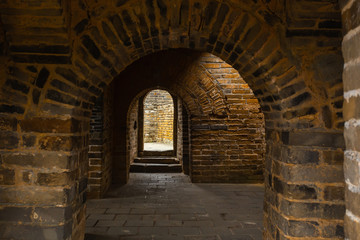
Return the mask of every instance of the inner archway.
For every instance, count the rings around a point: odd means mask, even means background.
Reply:
[[[141,203],[162,218],[166,219],[164,229],[169,239],[176,237],[171,227],[187,229],[186,224],[194,230],[199,237],[209,236],[193,224],[198,224],[193,219],[197,219],[203,224],[210,223],[216,218],[221,218],[227,236],[241,236],[244,222],[251,222],[250,227],[257,238],[262,235],[262,204],[265,145],[265,122],[259,103],[249,86],[236,70],[216,56],[208,53],[184,49],[173,49],[149,55],[135,62],[122,72],[113,82],[115,122],[120,126],[126,122],[127,133],[119,134],[114,130],[118,142],[127,142],[126,151],[126,158],[114,159],[113,175],[122,174],[126,177],[127,185],[112,188],[107,196],[113,198],[111,202],[121,201],[123,207],[130,206],[135,196],[143,196]],[[158,173],[151,175],[134,174],[134,167],[146,166],[150,167],[154,157],[147,157],[140,141],[144,136],[140,129],[144,124],[141,116],[145,109],[146,97],[158,89],[169,92],[177,108],[177,146],[176,157],[182,165],[184,173],[188,172],[191,178],[179,178],[179,175],[163,175]],[[132,210],[126,214],[114,213],[116,219],[122,217],[127,221],[114,223],[100,218],[96,224],[96,215],[89,213],[93,222],[92,229],[108,226],[110,233],[116,234],[116,229],[109,224],[120,224],[119,229],[130,227],[129,217],[133,217]],[[203,215],[208,215],[206,220],[195,214],[187,216],[188,220],[172,222],[173,218],[179,218],[182,211],[196,211],[195,208],[201,208],[203,202]],[[249,185],[238,185],[233,183],[258,183],[254,186],[253,206],[240,204],[251,190]],[[161,206],[169,212],[161,214],[163,210],[153,208],[151,200],[161,197],[167,199]],[[232,205],[237,202],[230,210],[222,207],[214,207],[213,203],[228,202]],[[232,185],[213,185],[209,188],[200,183],[215,183],[232,183]],[[160,221],[152,216],[146,216],[155,227]],[[101,201],[90,201],[90,211],[94,211],[94,203],[101,206]],[[252,209],[256,209],[252,216],[248,216],[245,209]],[[182,179],[188,179],[197,184],[186,185]],[[128,109],[118,107],[118,102],[128,105]],[[177,185],[179,187],[175,195],[166,195],[175,191]],[[248,220],[240,219],[241,211]],[[138,224],[145,224],[143,215]],[[222,188],[232,189],[227,192],[221,192]],[[213,234],[219,234],[222,230],[218,228]],[[123,84],[129,83],[129,88],[124,89]],[[115,149],[120,149],[121,145],[114,145]],[[151,233],[156,236],[163,231]],[[130,233],[139,236],[138,231]],[[118,235],[125,234],[119,230]],[[229,231],[230,223],[234,224]],[[195,207],[190,210],[188,205]],[[122,165],[128,161],[126,167]],[[109,215],[112,210],[108,208]],[[226,195],[228,199],[222,199]],[[177,236],[181,236],[180,231]]]
[[[344,65],[341,56],[341,22],[338,1],[296,1],[290,5],[282,1],[182,0],[177,2],[165,0],[120,1],[56,1],[36,3],[32,1],[6,1],[1,4],[6,10],[1,13],[1,48],[3,64],[0,68],[1,77],[1,163],[3,212],[16,217],[2,220],[1,226],[6,238],[22,238],[32,231],[42,236],[43,231],[57,232],[59,238],[82,239],[85,220],[88,153],[89,120],[96,100],[102,93],[105,87],[123,70],[138,59],[151,53],[172,48],[190,48],[215,54],[237,69],[254,91],[265,115],[267,144],[265,178],[266,186],[265,209],[265,238],[343,238],[344,197],[343,156],[344,146],[342,108],[343,95],[341,73]],[[344,26],[346,32],[356,27],[357,23],[351,16],[359,1],[340,1],[345,21]],[[115,157],[117,161],[126,155],[126,142],[120,142]],[[344,43],[344,50],[351,53],[354,45],[346,42],[356,36],[352,30]],[[348,217],[359,216],[349,204]],[[126,124],[120,124],[115,132],[126,132]],[[61,212],[48,220],[48,211]],[[352,159],[348,159],[350,168],[356,165]],[[222,116],[221,112],[214,111],[214,116]],[[358,175],[346,170],[352,177]],[[132,88],[130,83],[125,88]]]
[[[143,148],[144,152],[148,151],[153,152],[159,152],[174,151],[174,112],[174,105],[173,100],[171,96],[167,91],[163,90],[151,90],[145,97],[143,101]]]

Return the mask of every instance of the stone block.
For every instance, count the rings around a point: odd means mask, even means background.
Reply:
[[[332,150],[328,151],[323,151],[322,154],[323,161],[327,164],[332,165],[342,165],[344,162],[344,152],[341,150]]]
[[[82,139],[82,137],[76,136],[77,137],[61,136],[44,136],[39,139],[39,141],[40,149],[44,150],[53,151],[57,151],[61,150],[66,151],[78,150],[82,145],[83,144]]]
[[[309,218],[328,219],[332,219],[343,220],[345,212],[345,208],[344,204],[331,204],[316,202],[308,203],[310,202],[293,202],[288,200],[282,199],[280,203],[280,211],[285,215],[290,217],[299,218]]]
[[[345,235],[346,239],[354,239],[358,238],[360,230],[360,223],[347,215],[345,215],[345,225],[344,223]]]
[[[63,173],[38,173],[37,175],[37,179],[36,183],[43,186],[63,186],[71,184],[75,180],[75,176],[74,172],[69,172],[71,173],[65,172],[61,172]]]
[[[49,203],[53,205],[57,205],[57,204],[61,205],[65,203],[71,199],[70,192],[62,187],[57,187],[53,188],[34,186],[30,186],[4,186],[0,187],[0,190],[2,198],[0,198],[0,203],[5,204],[17,204],[19,203],[32,205],[37,204],[45,205],[49,205]]]
[[[51,55],[45,54],[41,55],[37,54],[13,54],[12,57],[13,61],[19,63],[30,63],[49,64],[68,64],[71,62],[71,58],[67,55]]]
[[[40,88],[42,88],[46,85],[45,84],[47,81],[50,74],[49,70],[47,68],[43,67],[40,71],[35,81],[35,85]]]
[[[16,131],[17,129],[17,119],[14,117],[12,117],[4,115],[0,115],[0,131]]]
[[[317,194],[316,187],[314,186],[308,186],[304,184],[303,185],[291,184],[286,183],[275,177],[274,178],[274,189],[285,197],[291,199],[318,199]]]
[[[17,133],[16,132],[8,131],[0,131],[0,149],[15,149],[18,147],[19,141],[19,137]]]
[[[95,59],[99,59],[101,53],[99,49],[94,42],[88,35],[84,35],[82,38],[82,43],[89,52]]]
[[[40,240],[45,240],[49,239],[60,240],[67,239],[71,235],[72,231],[72,221],[61,226],[50,226],[32,225],[12,224],[6,223],[0,225],[0,232],[3,233],[2,237],[6,239],[17,239]]]
[[[319,237],[320,235],[318,228],[319,223],[314,221],[302,221],[290,220],[288,223],[288,230],[287,235],[293,237]]]
[[[25,147],[34,147],[34,146],[36,142],[36,136],[34,135],[23,135],[22,137],[23,143]]]
[[[355,126],[349,126],[349,127],[345,129],[344,133],[347,150],[351,150],[355,151],[360,152],[360,147],[358,143],[358,142],[360,138],[360,128]]]
[[[11,169],[0,167],[0,184],[7,185],[14,185],[15,183],[15,173],[14,169]]]
[[[328,201],[335,201],[340,200],[340,201],[344,200],[345,195],[344,190],[345,190],[344,186],[326,186],[324,190],[324,199]]]
[[[32,221],[32,208],[30,207],[15,207],[5,206],[0,209],[0,221],[5,222],[30,222]]]
[[[25,167],[46,168],[55,168],[53,167],[64,169],[72,169],[75,165],[77,161],[77,154],[69,155],[71,154],[53,152],[49,151],[43,151],[38,153],[24,152],[20,152],[14,153],[10,152],[1,154],[4,163],[8,165],[12,165]]]
[[[277,161],[273,161],[273,174],[281,177],[284,181],[295,182],[309,182],[332,183],[340,183],[344,182],[344,177],[343,170],[342,166],[326,166],[316,167],[309,165],[290,165],[281,163]]]
[[[360,15],[359,14],[360,4],[358,1],[355,1],[350,4],[350,7],[345,10],[342,14],[343,24],[343,28],[346,33],[352,29],[360,25],[360,18],[356,16]]]
[[[23,92],[21,93],[27,94],[29,91],[29,86],[25,84],[14,79],[7,79],[5,83],[5,85],[12,89],[16,91]]]
[[[347,65],[347,67],[345,67],[343,73],[344,91],[345,92],[356,89],[359,89],[360,87],[360,83],[356,80],[360,78],[360,73],[359,64],[350,64],[352,65]],[[357,45],[358,43],[360,47],[360,45],[358,42]]]
[[[35,207],[34,210],[33,216],[34,222],[37,222],[43,224],[59,224],[64,223],[71,219],[72,217],[72,209],[71,205],[66,207]]]
[[[42,118],[34,117],[36,118],[26,119],[20,121],[20,126],[22,131],[27,132],[53,133],[76,133],[80,131],[81,131],[81,123],[79,120],[72,118],[64,120],[65,119],[49,118]]]
[[[281,150],[281,161],[286,163],[295,164],[318,164],[320,160],[319,157],[319,152],[317,151],[302,148],[290,147],[283,147]]]
[[[80,106],[80,101],[73,97],[69,95],[59,92],[55,90],[49,89],[46,94],[46,98],[57,102],[66,104],[74,106]]]
[[[342,132],[311,132],[306,131],[302,132],[291,132],[287,133],[287,138],[283,139],[284,144],[288,145],[303,146],[310,146],[327,147],[340,148],[344,149],[345,147],[345,143],[344,139],[343,134]]]
[[[360,205],[358,204],[360,200],[360,194],[355,192],[353,192],[348,189],[346,189],[345,194],[345,198],[348,202],[347,207],[347,211],[349,211],[354,215],[359,217],[360,215]]]

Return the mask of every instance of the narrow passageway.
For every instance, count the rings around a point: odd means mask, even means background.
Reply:
[[[128,184],[110,189],[105,199],[89,200],[87,205],[86,240],[115,239],[166,239],[227,240],[231,239],[252,240],[262,239],[263,197],[264,193],[262,184],[191,184],[189,177],[183,174],[173,173],[156,174],[142,173],[130,173],[130,180]]]

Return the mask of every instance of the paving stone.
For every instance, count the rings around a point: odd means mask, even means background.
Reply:
[[[114,214],[90,214],[88,218],[89,219],[107,220],[112,220],[116,217],[115,216]]]
[[[192,234],[192,235],[196,234],[200,234],[201,233],[200,228],[196,227],[169,227],[170,236],[171,235],[180,235],[182,236],[188,234]]]
[[[89,207],[89,205],[86,211],[86,213],[93,214],[101,214],[105,213],[106,210],[107,212],[107,209],[103,208],[99,208]]]
[[[143,227],[139,228],[139,235],[168,235],[169,233],[169,229],[166,227],[154,226],[156,227]]]
[[[184,226],[214,226],[214,223],[211,221],[183,221]]]
[[[157,221],[161,220],[159,221],[169,220],[169,216],[167,215],[144,215],[143,217],[142,215],[142,220],[148,220]]]
[[[131,209],[130,212],[130,214],[143,214],[141,215],[148,214],[153,214],[155,213],[155,209],[151,209],[139,208],[134,208],[136,209]]]
[[[205,235],[199,236],[195,235],[195,236],[190,235],[186,235],[185,237],[184,235],[184,240],[221,240],[219,236],[217,235]]]
[[[108,228],[106,227],[86,227],[86,233],[101,234],[103,234],[107,232]]]
[[[148,226],[152,226],[154,225],[154,221],[150,220],[144,220],[146,221],[140,220],[127,220],[125,224],[125,226],[132,226],[141,227]]]
[[[98,221],[98,219],[88,219],[86,222],[86,227],[94,227],[95,225]]]
[[[136,227],[110,227],[108,231],[106,232],[110,235],[120,235],[118,236],[134,235],[138,234],[138,228]]]
[[[91,235],[85,240],[106,240],[110,237],[125,239],[180,240],[189,239],[250,240],[261,240],[263,215],[262,209],[263,203],[263,186],[258,184],[253,185],[249,184],[244,185],[238,184],[192,184],[187,176],[180,174],[153,174],[131,173],[129,183],[111,190],[108,194],[111,198],[96,200],[89,200],[88,209],[89,216],[87,220],[87,227],[86,232]]]
[[[159,220],[155,222],[155,226],[168,226],[166,227],[175,226],[182,226],[182,221],[170,220]]]
[[[142,219],[142,215],[116,215],[115,220],[116,221],[121,221],[132,220],[132,221],[136,220],[141,221]]]
[[[130,211],[130,209],[124,208],[108,208],[110,209],[106,209],[106,214],[128,214]]]
[[[193,214],[175,214],[173,215],[169,215],[169,219],[172,220],[197,220],[197,216]]]
[[[96,227],[108,227],[123,226],[125,222],[126,221],[122,221],[108,220],[99,220],[96,225]]]

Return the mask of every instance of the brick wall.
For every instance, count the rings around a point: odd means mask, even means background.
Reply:
[[[345,129],[344,134],[346,142],[346,146],[344,168],[346,186],[345,195],[346,204],[345,225],[346,238],[350,240],[359,238],[360,234],[360,170],[359,125],[359,97],[360,87],[359,83],[360,55],[359,49],[360,43],[360,0],[350,1],[340,0],[342,12],[344,39],[342,45],[343,54],[345,62],[343,77],[344,85],[344,109]]]
[[[183,55],[179,50],[168,54],[169,58],[175,56],[180,61],[190,65],[186,66],[181,65],[177,66],[172,63],[173,59],[162,58],[165,54],[149,56],[146,61],[140,61],[119,76],[119,83],[131,78],[135,81],[144,81],[140,79],[151,79],[148,75],[156,76],[156,81],[166,81],[172,79],[168,88],[172,92],[178,95],[179,100],[178,105],[177,154],[182,163],[184,156],[186,161],[184,167],[187,173],[191,167],[190,174],[193,182],[263,182],[263,176],[265,145],[264,130],[264,117],[260,110],[260,106],[251,89],[240,76],[238,72],[219,58],[213,55],[204,53],[187,53]],[[134,139],[130,137],[130,153],[135,148]],[[188,110],[183,114],[183,104]],[[150,64],[161,64],[159,68]],[[169,69],[169,72],[160,72],[164,69]],[[176,78],[172,75],[179,70]],[[159,73],[153,72],[155,68]],[[131,118],[128,123],[132,125]],[[186,60],[187,56],[192,60]],[[130,130],[130,136],[134,136]],[[132,114],[135,108],[131,109]],[[148,70],[143,66],[148,66]]]
[[[343,53],[346,64],[344,70],[345,107],[344,112],[347,147],[345,165],[347,211],[345,228],[349,238],[356,238],[359,232],[357,226],[357,187],[356,158],[348,154],[356,151],[356,102],[356,85],[351,85],[356,76],[357,51],[358,0],[340,1],[342,11],[336,1],[306,1],[280,0],[258,1],[203,0],[193,1],[182,0],[175,4],[170,0],[152,1],[82,1],[0,1],[2,33],[5,49],[0,64],[0,102],[1,124],[0,134],[1,204],[1,228],[6,238],[42,237],[44,229],[54,231],[59,239],[68,238],[81,239],[84,233],[85,213],[85,195],[88,161],[89,120],[95,100],[112,80],[118,84],[116,122],[113,131],[121,136],[126,136],[126,113],[130,101],[142,90],[162,86],[177,94],[185,102],[191,118],[208,115],[214,121],[225,115],[226,106],[222,91],[217,84],[209,90],[205,81],[179,84],[176,78],[185,69],[192,70],[203,79],[207,79],[205,72],[188,67],[193,61],[191,57],[177,58],[177,53],[172,64],[159,61],[157,67],[142,80],[129,76],[118,81],[117,76],[133,63],[151,53],[172,48],[186,48],[215,54],[235,68],[251,87],[261,106],[265,117],[267,146],[265,176],[265,239],[330,239],[343,238],[343,220],[345,213],[343,193],[345,182],[343,176],[343,129],[342,106],[343,98],[341,44],[341,12],[343,16],[344,38]],[[127,182],[126,138],[115,137],[113,182]],[[162,73],[168,74],[165,82],[159,79]],[[146,72],[151,63],[142,66],[142,71]]]
[[[144,143],[154,143],[152,142],[161,143],[173,143],[173,136],[174,114],[174,104],[172,98],[170,94],[163,90],[154,90],[149,92],[144,99]]]
[[[157,142],[169,144],[170,143],[176,145],[176,149],[174,149],[173,154],[182,163],[183,149],[182,141],[183,131],[182,111],[179,109],[182,108],[182,101],[176,96],[172,96],[165,90],[156,89],[154,90],[145,90],[136,96],[129,105],[127,120],[127,149],[128,163],[133,162],[134,158],[143,155],[143,149],[141,146],[146,140],[149,142]],[[149,102],[153,101],[159,96],[164,96],[168,99],[161,98],[160,101],[156,100],[158,102],[152,109],[147,111],[152,111],[152,116],[145,119],[144,114],[145,116],[145,98],[155,92]],[[153,138],[145,137],[145,130],[141,128],[146,128],[150,129],[151,124],[153,128]],[[177,130],[174,138],[171,138],[171,143],[169,137],[174,135],[174,127],[175,125]],[[161,127],[157,126],[164,121],[166,126]],[[139,135],[144,131],[143,138]],[[155,113],[155,109],[159,110],[158,113]],[[165,139],[162,137],[163,135],[167,135]],[[158,106],[156,106],[159,102],[162,103]],[[177,107],[173,105],[177,103]],[[165,110],[166,118],[163,110]],[[134,125],[136,125],[136,129],[134,129]],[[125,136],[117,136],[123,138]],[[167,105],[164,108],[163,105]],[[168,103],[170,104],[163,104]]]
[[[127,141],[127,154],[129,158],[127,162],[132,163],[134,159],[134,158],[138,156],[138,145],[139,123],[139,118],[138,120],[139,114],[138,115],[139,105],[139,100],[135,99],[131,105],[129,109],[128,116],[128,122],[127,127],[128,125],[127,134],[128,132]]]
[[[93,108],[90,121],[89,153],[88,154],[89,159],[88,186],[88,198],[101,198],[107,191],[111,184],[112,167],[113,149],[113,94],[111,84],[106,90],[102,96],[98,98]]]
[[[221,90],[219,97],[215,95],[213,105],[206,106],[215,109],[219,106],[217,114],[194,116],[190,117],[191,125],[191,136],[192,170],[191,172],[192,180],[196,182],[263,182],[263,174],[265,145],[264,138],[264,120],[263,115],[260,111],[260,106],[252,91],[236,70],[219,58],[213,55],[204,53],[199,56],[196,63],[207,72],[204,77],[211,76],[214,82],[204,81],[209,95],[214,94],[214,90],[212,84],[218,85]],[[183,75],[186,78],[200,77],[194,76],[190,72]]]

